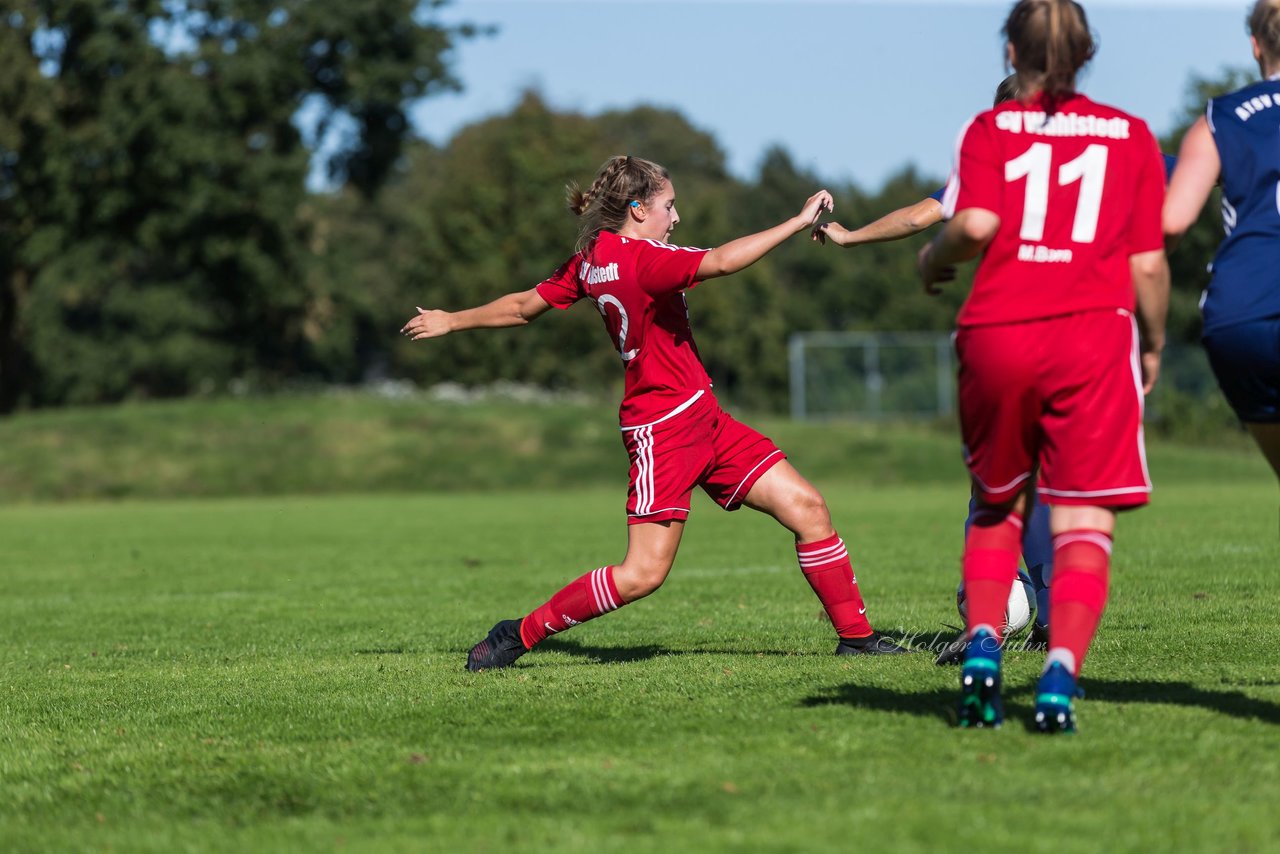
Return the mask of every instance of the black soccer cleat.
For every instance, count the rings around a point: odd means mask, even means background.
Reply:
[[[913,650],[898,644],[889,638],[877,632],[873,632],[870,636],[859,638],[841,638],[835,650],[835,655],[839,656],[854,655],[895,655],[909,653]]]
[[[942,666],[958,665],[963,663],[968,646],[967,633],[962,631],[960,635],[942,647],[935,659],[935,665]]]
[[[467,671],[475,672],[508,667],[527,651],[520,636],[520,620],[504,620],[496,624],[484,639],[471,648],[468,654],[466,666]]]
[[[1020,648],[1027,651],[1047,652],[1049,639],[1049,630],[1047,626],[1042,626],[1038,623],[1033,623],[1031,631]]]

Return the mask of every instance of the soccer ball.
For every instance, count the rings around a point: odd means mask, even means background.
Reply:
[[[1006,624],[1001,633],[1007,637],[1017,633],[1029,624],[1034,614],[1036,600],[1034,587],[1031,577],[1023,570],[1019,570],[1017,578],[1012,585],[1006,609]],[[966,598],[963,580],[956,590],[956,603],[958,612],[962,618],[966,618]]]

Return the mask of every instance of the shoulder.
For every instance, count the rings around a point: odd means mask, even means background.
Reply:
[[[1265,95],[1273,97],[1276,87],[1275,81],[1263,81],[1250,84],[1233,91],[1210,98],[1208,103],[1222,106],[1234,106]]]
[[[1094,117],[1099,121],[1087,123],[1086,129],[1089,134],[1112,139],[1137,139],[1143,142],[1154,141],[1156,137],[1145,120],[1117,106],[1093,100],[1083,95],[1078,95],[1064,105],[1063,112],[1069,114],[1085,115]]]
[[[650,238],[619,238],[624,243],[629,243],[633,245],[633,251],[639,253],[679,253],[683,252],[690,253],[700,253],[708,251],[707,249],[677,245]]]
[[[573,279],[575,271],[579,268],[584,258],[585,252],[581,251],[575,253],[562,262],[543,282],[566,281]]]
[[[1236,118],[1241,123],[1247,122],[1256,115],[1263,113],[1280,117],[1280,99],[1280,81],[1265,80],[1244,87],[1235,91],[1209,99],[1206,109],[1206,116],[1211,130],[1217,132],[1216,123],[1225,119]]]
[[[971,130],[976,129],[988,130],[997,126],[997,121],[996,117],[999,113],[1006,112],[1010,104],[1003,104],[996,108],[984,110],[970,116],[961,127],[959,135],[959,140],[964,140]]]

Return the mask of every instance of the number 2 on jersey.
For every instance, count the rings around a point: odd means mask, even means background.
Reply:
[[[1057,177],[1058,186],[1066,186],[1080,180],[1081,184],[1070,238],[1077,243],[1091,243],[1095,239],[1101,207],[1103,185],[1107,163],[1108,150],[1106,146],[1092,143],[1075,159],[1059,167]],[[1005,181],[1012,182],[1026,177],[1023,215],[1019,238],[1025,241],[1036,242],[1043,239],[1048,208],[1052,148],[1048,143],[1036,142],[1027,151],[1005,164]]]
[[[617,349],[624,363],[634,359],[639,349],[626,350],[626,341],[629,328],[629,317],[623,305],[617,298],[610,294],[601,294],[595,301],[596,306],[608,325],[609,317],[607,308],[611,306],[617,310],[619,317],[619,327],[617,335]]]

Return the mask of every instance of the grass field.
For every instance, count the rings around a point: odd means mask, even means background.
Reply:
[[[485,491],[619,485],[626,482],[627,462],[618,437],[616,403],[523,402],[502,397],[469,404],[453,403],[422,394],[399,399],[364,393],[332,393],[253,398],[149,402],[109,407],[36,411],[0,420],[0,503],[82,500],[469,490]],[[955,429],[951,424],[799,423],[775,416],[743,416],[799,459],[803,471],[870,485],[953,482],[964,477]],[[1243,430],[1212,433],[1218,452],[1174,457],[1179,472],[1189,466],[1205,474],[1222,466],[1250,477],[1261,463]]]
[[[621,486],[480,493],[12,505],[0,509],[0,846],[7,850],[456,850],[481,851],[836,850],[1277,850],[1275,805],[1280,799],[1280,645],[1276,485],[1254,454],[1156,448],[1157,503],[1120,521],[1112,604],[1087,667],[1079,736],[1047,739],[1025,730],[1040,655],[1012,653],[1006,677],[1011,721],[1001,732],[958,732],[948,725],[958,675],[924,654],[889,660],[837,660],[829,627],[796,567],[786,533],[755,513],[726,514],[699,500],[672,579],[654,597],[552,640],[504,673],[465,674],[464,652],[496,619],[524,613],[569,578],[622,556]],[[818,477],[852,552],[873,619],[881,629],[923,641],[951,622],[965,488],[948,470],[936,482],[880,485]]]

